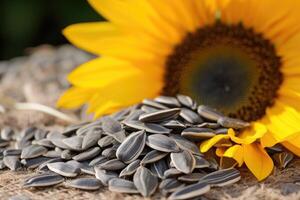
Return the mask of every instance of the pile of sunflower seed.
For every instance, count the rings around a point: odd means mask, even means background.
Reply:
[[[12,170],[29,169],[36,170],[37,175],[24,180],[24,187],[28,188],[37,187],[47,187],[63,183],[65,186],[85,190],[97,190],[107,185],[110,191],[132,194],[140,194],[147,198],[156,192],[171,199],[187,199],[197,197],[209,191],[211,187],[220,187],[235,183],[240,179],[240,172],[234,168],[220,169],[215,159],[206,157],[199,152],[198,143],[217,134],[227,133],[228,128],[241,129],[250,125],[246,122],[228,117],[205,105],[198,106],[190,97],[182,95],[176,97],[160,96],[152,100],[146,99],[141,103],[113,114],[105,116],[97,120],[69,126],[62,132],[45,130],[33,127],[27,128],[19,133],[8,127],[4,127],[1,131],[0,147],[1,151],[0,169],[8,168]]]

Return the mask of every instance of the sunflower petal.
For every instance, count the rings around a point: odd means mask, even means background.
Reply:
[[[246,129],[242,131],[242,133],[237,136],[236,137],[235,132],[233,129],[229,129],[228,132],[230,139],[236,143],[241,144],[250,144],[252,143],[263,136],[267,131],[266,127],[261,123],[257,122],[254,122],[252,126],[252,127]]]
[[[241,167],[244,161],[243,156],[243,150],[242,146],[238,145],[233,145],[235,146],[230,147],[224,152],[223,157],[233,158],[238,164],[240,168]]]
[[[269,119],[270,123],[266,125],[268,129],[272,134],[272,135],[278,142],[282,142],[286,139],[293,136],[294,135],[299,132],[300,132],[299,121],[300,123],[300,113],[292,107],[286,105],[279,101],[277,101],[275,105],[268,109],[267,110],[267,115]]]
[[[254,144],[243,144],[243,153],[244,161],[246,165],[259,181],[263,180],[264,179],[268,176],[269,176],[273,169],[274,164],[272,160],[260,144],[256,143],[252,143]]]
[[[95,90],[91,89],[80,88],[76,87],[73,87],[64,92],[64,93],[59,99],[57,103],[57,106],[62,108],[71,109],[77,108],[81,106],[87,102],[93,95],[95,92]]]
[[[220,134],[218,135],[217,135],[212,138],[201,143],[200,147],[200,151],[204,153],[205,152],[206,152],[217,143],[223,139],[228,139],[229,137],[228,135]]]
[[[284,142],[281,143],[281,144],[290,151],[294,154],[298,156],[299,158],[300,156],[300,148],[298,144],[297,146],[292,144],[291,142],[287,141]]]

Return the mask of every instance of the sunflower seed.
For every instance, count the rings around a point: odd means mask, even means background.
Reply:
[[[33,145],[29,146],[23,149],[20,157],[23,159],[28,158],[34,158],[42,155],[47,152],[47,149],[45,147],[37,145]]]
[[[228,128],[219,128],[215,130],[215,133],[218,134],[227,134],[228,130]]]
[[[102,151],[101,150],[99,147],[95,147],[91,148],[79,154],[76,154],[78,155],[71,157],[75,160],[80,161],[88,160],[93,158],[98,155],[100,155],[98,154]]]
[[[217,120],[217,121],[220,125],[226,128],[240,129],[245,128],[251,125],[250,124],[250,123],[243,121],[239,119],[232,118],[226,117],[222,117]]]
[[[224,117],[224,115],[223,114],[208,106],[203,105],[199,105],[197,110],[198,114],[202,117],[209,120],[217,122],[219,118]]]
[[[155,191],[158,185],[158,182],[157,177],[152,174],[151,171],[144,167],[140,166],[135,173],[133,177],[133,180],[134,184],[139,192],[145,197],[147,197],[153,194]]]
[[[141,161],[140,160],[136,160],[132,162],[125,168],[120,172],[119,177],[122,177],[131,175],[135,173],[137,169],[140,165]]]
[[[186,150],[191,152],[192,153],[197,154],[201,154],[199,150],[199,149],[195,143],[191,142],[180,135],[174,134],[170,135],[171,139],[172,137],[176,143],[182,150]]]
[[[188,182],[198,182],[201,178],[205,176],[205,174],[203,173],[189,173],[191,174],[187,174],[179,177],[178,178],[179,181]]]
[[[191,97],[184,95],[179,94],[178,93],[177,98],[180,104],[193,110],[195,110],[197,107],[196,103],[193,101]]]
[[[54,150],[50,151],[47,151],[47,152],[43,154],[43,156],[51,158],[56,158],[61,157],[61,152],[55,151],[56,150],[52,151]]]
[[[145,145],[146,139],[146,134],[144,131],[140,131],[132,134],[128,137],[126,139],[119,147],[116,152],[116,157],[126,163],[130,163],[136,159],[139,156],[143,149]]]
[[[171,158],[172,162],[176,168],[177,169],[182,172],[186,174],[188,174],[192,172],[194,170],[196,163],[194,156],[188,151],[183,150],[183,151],[177,153],[175,152],[171,153]]]
[[[89,162],[89,166],[95,166],[105,162],[109,160],[105,157],[101,155],[94,158],[94,159]]]
[[[3,155],[6,156],[20,156],[22,152],[22,150],[20,149],[7,149],[3,151]]]
[[[23,186],[24,188],[33,187],[43,187],[55,185],[63,182],[64,180],[65,179],[61,176],[57,174],[44,174],[36,176],[30,178],[25,182]]]
[[[203,122],[203,121],[199,115],[193,111],[189,109],[185,108],[181,108],[180,117],[181,117],[186,121],[192,124],[198,124]]]
[[[123,122],[126,126],[139,130],[144,130],[149,133],[158,134],[167,134],[171,132],[171,129],[168,129],[162,126],[162,125],[151,123],[145,123],[138,121],[125,121],[127,122]]]
[[[170,107],[180,107],[180,103],[178,101],[175,97],[163,96],[159,96],[155,98],[154,101],[167,106]]]
[[[179,147],[177,145],[174,140],[167,136],[159,134],[156,134],[148,136],[146,140],[146,144],[150,147],[156,150],[166,152],[175,152],[179,151]]]
[[[104,132],[112,134],[122,131],[122,126],[119,122],[114,119],[110,117],[106,117],[102,118],[102,128]]]
[[[183,187],[184,185],[184,184],[180,182],[176,179],[172,178],[168,178],[163,180],[162,181],[159,185],[159,189],[166,193],[170,193],[176,191],[178,189]]]
[[[177,189],[174,193],[172,193],[169,197],[170,200],[176,200],[189,199],[200,196],[201,195],[208,192],[210,189],[210,185],[209,185],[204,181],[200,181],[200,182],[193,184],[187,186],[182,188]]]
[[[147,163],[152,163],[162,159],[163,158],[168,155],[168,152],[164,152],[155,150],[153,150],[151,151],[145,155],[141,162],[142,165],[149,164]]]
[[[10,170],[15,171],[19,170],[21,167],[21,163],[18,156],[5,156],[3,159],[4,164],[10,169]]]
[[[50,163],[62,162],[63,160],[60,158],[49,158],[49,160],[47,160],[38,166],[38,170],[41,171],[49,170],[48,169],[47,164]]]
[[[106,136],[102,137],[102,138],[98,140],[98,145],[102,148],[104,148],[112,144],[114,144],[112,143],[116,140],[112,137],[110,136]]]
[[[168,168],[169,170],[168,164],[167,166],[166,160],[160,160],[156,162],[151,165],[151,169],[152,173],[156,175],[161,179],[165,178],[164,177],[164,173]]]
[[[45,139],[48,133],[48,131],[40,129],[37,129],[34,133],[34,139],[36,140],[40,140]]]
[[[92,129],[87,132],[87,133],[84,137],[82,143],[82,145],[81,149],[87,149],[91,147],[92,147],[97,144],[98,141],[101,137],[101,133],[102,133],[101,131],[97,131],[97,130]]]
[[[32,142],[32,144],[34,144],[42,146],[49,148],[53,148],[56,146],[54,145],[53,144],[49,139],[44,138],[44,139],[37,140]]]
[[[62,140],[64,144],[73,150],[81,151],[82,150],[82,146],[83,138],[82,136],[75,136],[67,138],[66,138]]]
[[[176,177],[182,174],[182,172],[175,168],[171,168],[167,170],[164,172],[164,178]]]
[[[117,159],[114,159],[110,160],[104,163],[102,163],[99,165],[98,166],[102,169],[106,170],[110,170],[114,171],[117,170],[121,170],[125,168],[126,167],[125,163],[124,163],[121,161]]]
[[[181,122],[177,120],[171,120],[163,122],[160,124],[163,125],[165,127],[173,129],[181,130],[187,127],[186,126],[186,125]]]
[[[202,141],[202,140],[211,138],[216,135],[213,129],[205,128],[200,128],[195,127],[191,128],[187,128],[182,131],[181,135],[185,138],[193,141],[198,142]]]
[[[77,154],[69,150],[63,150],[61,154],[61,158],[67,160],[73,159],[71,158]]]
[[[145,99],[141,102],[145,105],[147,105],[155,108],[162,109],[168,109],[168,107],[161,104],[155,101],[149,99]]]
[[[75,177],[80,173],[80,169],[69,164],[62,162],[58,162],[54,163],[48,163],[47,166],[49,169],[50,170],[56,173],[66,177]]]
[[[117,149],[113,147],[109,147],[111,148],[106,148],[106,149],[102,151],[101,155],[107,158],[107,159],[111,159],[116,158],[116,153]]]
[[[273,155],[273,158],[279,167],[282,169],[286,168],[289,163],[293,160],[294,156],[292,153],[287,152],[283,152],[281,153],[277,153]]]
[[[21,162],[23,165],[29,169],[33,169],[36,168],[45,162],[51,159],[46,157],[41,156],[39,157],[29,159],[25,159],[21,160]]]
[[[150,113],[159,111],[160,109],[155,108],[151,106],[144,105],[141,107],[142,108],[140,109],[146,113]]]
[[[220,127],[220,124],[213,122],[204,122],[195,126],[198,126],[196,127],[203,128],[207,128],[216,129]]]
[[[201,180],[202,180],[209,184],[213,186],[220,186],[218,187],[229,185],[234,183],[240,180],[241,176],[240,177],[240,173],[237,169],[233,168],[228,168],[230,169],[224,169],[213,172],[204,176]]]
[[[14,133],[13,129],[12,129],[9,127],[4,127],[1,131],[0,136],[1,134],[1,139],[9,141],[13,139],[14,135]]]
[[[27,141],[32,139],[34,136],[34,134],[37,129],[36,127],[31,127],[27,128],[20,132],[20,138],[24,140],[28,140]]]
[[[108,188],[110,191],[122,193],[135,194],[139,193],[139,192],[136,187],[132,181],[126,180],[119,178],[114,178],[110,180],[108,184]]]
[[[109,180],[114,179],[112,178],[116,178],[118,177],[118,173],[111,171],[103,170],[98,167],[93,168],[95,169],[95,177],[100,180],[103,185],[107,186],[109,182]]]
[[[75,188],[85,190],[98,190],[101,186],[101,185],[100,181],[95,178],[79,178],[74,180],[68,181],[65,184],[66,186]]]
[[[166,120],[175,119],[179,114],[181,109],[177,108],[173,108],[173,109],[160,110],[155,112],[147,113],[143,114],[139,116],[139,121],[146,122],[161,122]]]
[[[83,173],[91,175],[95,175],[95,170],[93,166],[89,166],[88,163],[84,162],[86,163],[80,163],[82,164],[80,168],[82,173]]]
[[[195,162],[195,167],[196,169],[200,169],[210,167],[210,163],[202,157],[198,155],[193,155],[195,159],[196,163]]]

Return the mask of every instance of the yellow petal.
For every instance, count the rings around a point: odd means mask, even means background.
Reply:
[[[68,80],[73,84],[79,87],[86,88],[95,88],[104,87],[111,83],[127,76],[137,75],[137,74],[141,73],[140,70],[134,67],[127,62],[112,58],[106,57],[101,57],[85,63],[78,67],[73,72],[68,75]]]
[[[215,152],[218,157],[222,157],[224,154],[227,148],[221,147],[217,147]]]
[[[229,129],[228,131],[228,135],[229,135],[231,140],[239,144],[250,144],[252,143],[263,136],[267,131],[266,127],[261,123],[257,122],[254,122],[251,127],[248,128],[244,130],[237,136],[236,137],[235,132],[233,129]]]
[[[221,140],[224,139],[228,139],[229,137],[228,135],[220,134],[218,135],[217,135],[212,138],[201,143],[200,147],[200,151],[203,152],[207,152],[210,148]]]
[[[298,146],[296,146],[287,141],[283,142],[281,144],[290,151],[294,154],[298,156],[299,158],[300,156],[300,147]]]
[[[278,96],[278,100],[283,103],[294,108],[299,112],[300,112],[300,103],[299,105],[300,99],[300,93],[297,92],[283,86],[282,85],[279,91],[278,90],[279,95]],[[300,67],[299,68],[300,70]]]
[[[233,145],[235,146],[230,147],[224,152],[223,157],[233,158],[238,164],[240,168],[241,167],[244,161],[243,156],[243,150],[242,146],[238,145]]]
[[[64,92],[64,93],[59,99],[57,103],[57,106],[63,108],[72,109],[77,108],[81,106],[87,102],[93,96],[95,92],[95,90],[91,89],[80,88],[76,87],[73,87]]]
[[[243,149],[243,155],[245,164],[258,180],[260,181],[264,179],[271,174],[274,165],[272,160],[260,144],[256,143],[252,143],[254,144],[244,144],[242,145]]]
[[[292,136],[296,133],[300,132],[300,125],[299,127],[300,119],[300,113],[296,110],[293,108],[279,101],[277,101],[271,108],[267,109],[267,115],[269,119],[270,123],[266,125],[268,129],[272,134],[272,136],[277,140],[275,141],[281,142],[288,138]]]
[[[265,147],[271,147],[278,143],[278,141],[273,137],[272,133],[268,131],[266,134],[264,134],[260,140],[262,146]]]
[[[68,38],[68,40],[78,47],[95,54],[101,54],[98,50],[99,46],[97,42],[99,40],[102,38],[110,37],[118,35],[120,35],[120,33],[116,27],[116,26],[109,22],[91,22],[87,23],[83,23],[75,24],[66,27],[63,31],[64,36]]]

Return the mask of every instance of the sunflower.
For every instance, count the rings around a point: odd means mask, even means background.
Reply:
[[[234,158],[240,164],[244,163],[260,181],[270,174],[274,165],[264,148],[280,143],[300,157],[300,55],[300,2],[293,0],[225,0],[221,1],[209,0],[88,0],[93,8],[109,21],[103,22],[96,22],[71,25],[63,31],[66,37],[77,46],[99,56],[99,57],[78,67],[67,78],[73,86],[63,94],[57,105],[66,108],[76,108],[88,103],[88,112],[94,113],[96,117],[136,103],[145,98],[150,98],[160,95],[186,94],[196,99],[199,104],[206,104],[218,109],[230,117],[236,117],[251,123],[251,127],[238,135],[231,130],[227,135],[220,136],[234,141],[235,145],[223,151],[219,150],[220,155]],[[201,145],[201,151],[209,150],[211,141]]]

